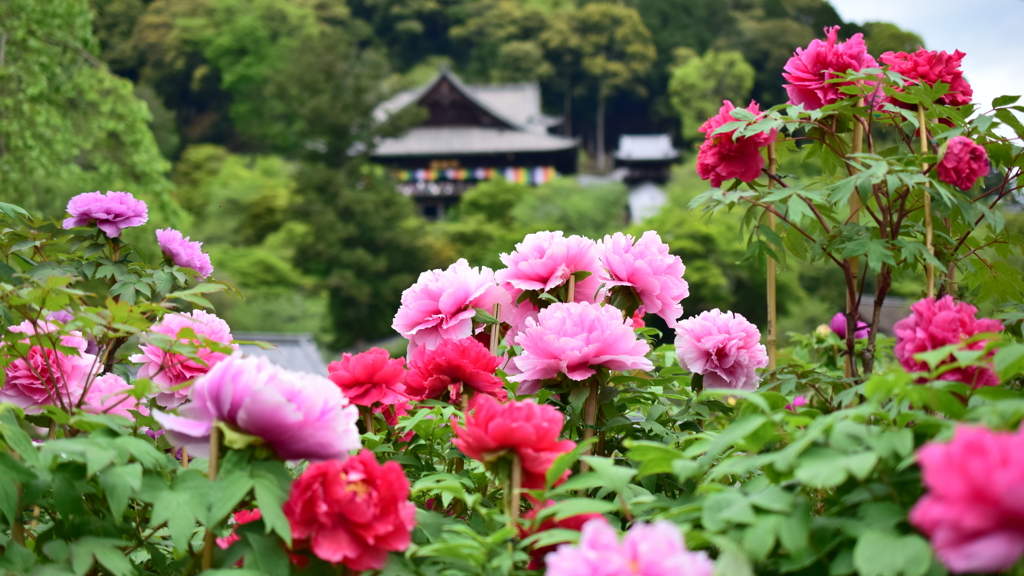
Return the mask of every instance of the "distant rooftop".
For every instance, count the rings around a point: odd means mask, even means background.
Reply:
[[[328,374],[327,367],[320,354],[311,334],[307,333],[266,333],[249,332],[233,334],[236,340],[261,341],[275,345],[275,348],[267,350],[252,344],[240,344],[240,349],[245,355],[268,358],[272,363],[288,370],[311,373],[325,376]]]
[[[626,161],[667,161],[674,160],[679,157],[679,151],[674,148],[669,134],[638,134],[632,135],[624,134],[619,137],[618,148],[614,154],[615,159]]]
[[[577,144],[574,139],[553,135],[491,127],[473,126],[421,126],[412,128],[403,137],[383,139],[375,150],[373,155],[389,157],[402,156],[484,154],[498,154],[522,152],[547,152],[575,148]]]

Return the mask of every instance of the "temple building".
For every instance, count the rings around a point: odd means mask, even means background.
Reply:
[[[451,71],[443,69],[435,79],[420,88],[399,93],[377,107],[373,114],[379,122],[409,106],[419,106],[426,109],[428,116],[424,122],[396,138],[386,138],[377,143],[372,153],[375,161],[392,169],[399,183],[399,191],[415,199],[421,214],[430,219],[443,218],[446,209],[455,204],[464,192],[479,182],[500,177],[512,182],[534,185],[543,184],[558,175],[573,174],[577,171],[578,140],[549,132],[561,124],[562,119],[542,114],[539,83],[470,86],[465,84]]]
[[[672,166],[680,157],[679,151],[674,148],[669,134],[646,134],[634,135],[622,134],[619,139],[618,148],[613,155],[616,167],[615,172],[621,174],[622,179],[629,189],[630,221],[635,224],[657,215],[668,199],[661,187],[670,180]]]

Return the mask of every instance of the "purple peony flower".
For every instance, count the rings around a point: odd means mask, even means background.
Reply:
[[[244,433],[259,437],[283,459],[344,460],[352,450],[360,448],[361,444],[356,422],[359,417],[357,410],[331,381],[321,376],[289,371],[271,364],[266,358],[243,357],[236,354],[219,363],[193,384],[188,403],[181,407],[176,415],[154,411],[153,415],[164,428],[173,445],[187,447],[192,455],[207,456],[210,433],[216,422],[222,422]]]
[[[119,237],[123,229],[142,225],[148,221],[147,205],[144,201],[136,199],[132,194],[125,192],[108,192],[104,194],[97,191],[77,195],[70,200],[67,209],[71,216],[63,221],[63,229],[70,229],[95,223],[109,238]]]
[[[832,332],[836,334],[840,339],[845,339],[847,330],[847,321],[844,313],[840,312],[835,315],[831,320],[829,326]],[[857,324],[857,328],[854,335],[855,339],[863,339],[868,337],[870,332],[870,327],[867,323],[858,320]]]
[[[202,252],[202,242],[190,241],[190,237],[183,237],[182,232],[168,228],[156,231],[156,236],[160,247],[164,254],[177,266],[194,269],[198,274],[200,279],[204,279],[210,276],[214,270],[208,254]]]

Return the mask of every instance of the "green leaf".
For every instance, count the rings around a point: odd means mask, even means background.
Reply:
[[[16,220],[19,215],[30,219],[30,214],[20,207],[11,203],[0,202],[0,212],[6,215],[13,220]]]
[[[263,520],[268,532],[272,531],[277,533],[286,543],[290,547],[292,543],[290,525],[282,510],[282,506],[287,499],[291,478],[287,470],[280,462],[259,461],[253,464],[253,480],[257,505],[261,509]]]
[[[259,533],[253,530],[242,531],[242,537],[249,543],[249,551],[243,564],[244,568],[258,570],[264,574],[289,574],[289,559],[279,540],[272,535]]]
[[[209,521],[211,526],[220,522],[238,507],[239,503],[247,496],[254,484],[252,478],[247,475],[239,474],[234,474],[229,476],[221,476],[217,478],[210,493],[210,508]]]
[[[619,505],[613,502],[588,498],[570,498],[544,508],[538,514],[538,518],[545,518],[554,517],[556,521],[583,514],[596,513],[606,513],[619,510]]]
[[[926,540],[917,535],[900,536],[894,533],[870,530],[858,537],[853,553],[853,562],[860,576],[923,576],[929,569],[932,559],[932,551]]]
[[[10,447],[14,449],[22,459],[22,460],[31,465],[38,466],[40,462],[39,453],[33,444],[28,434],[21,428],[15,415],[13,405],[0,405],[0,434]]]
[[[546,481],[546,485],[550,490],[554,485],[570,467],[574,465],[582,453],[587,450],[589,446],[597,441],[596,437],[588,440],[580,442],[573,450],[567,453],[560,454],[548,469],[545,476]]]
[[[1003,95],[995,98],[992,102],[992,108],[999,108],[1011,105],[1017,102],[1022,96]]]
[[[475,308],[475,314],[472,320],[476,323],[481,324],[499,324],[499,320],[487,311],[481,308]]]
[[[647,441],[628,441],[626,445],[629,449],[626,457],[641,463],[637,476],[638,480],[650,475],[672,472],[674,460],[683,458],[682,453],[663,444]]]
[[[125,465],[110,467],[100,473],[97,479],[106,497],[114,516],[115,523],[119,523],[127,507],[129,498],[134,491],[141,490],[142,478],[142,467],[138,462]]]

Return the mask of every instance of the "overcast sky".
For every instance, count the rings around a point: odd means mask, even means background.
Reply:
[[[1024,0],[830,0],[844,20],[859,23],[870,21],[884,21],[891,22],[922,37],[927,49],[951,52],[958,49],[967,54],[962,64],[966,78],[974,90],[974,100],[985,107],[981,111],[988,111],[993,98],[1005,94],[1020,95],[1024,93]]]

